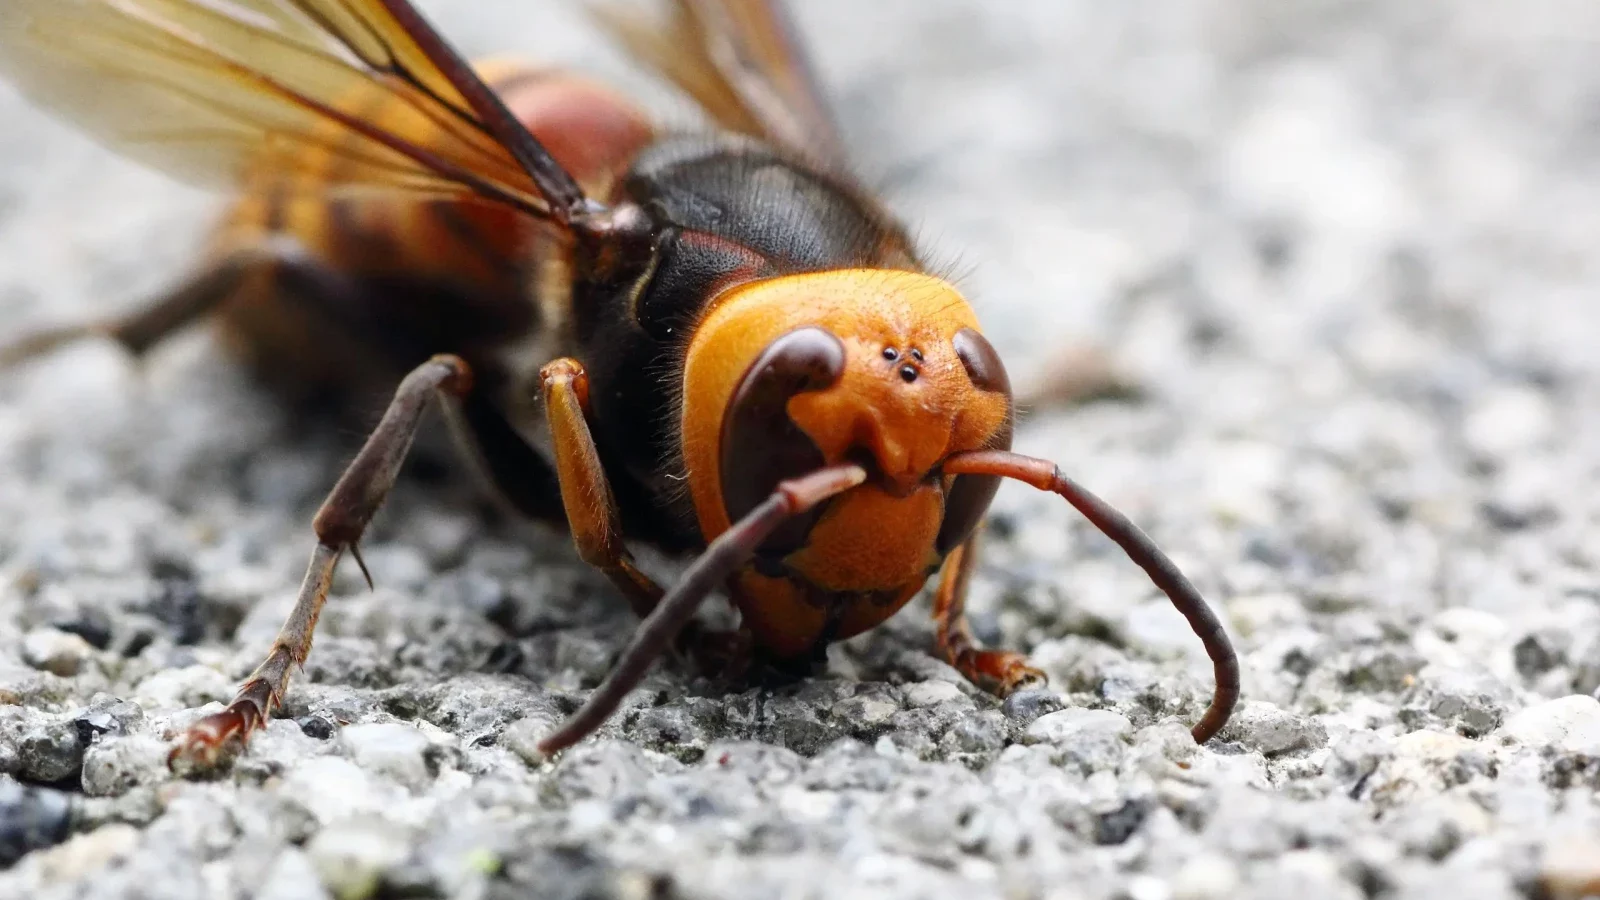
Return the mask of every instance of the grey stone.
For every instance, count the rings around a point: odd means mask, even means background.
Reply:
[[[1016,692],[1007,697],[1002,706],[1002,710],[1006,716],[1025,726],[1030,724],[1039,717],[1063,709],[1064,703],[1059,694],[1045,689],[1029,689]]]
[[[405,829],[382,817],[366,816],[338,822],[322,829],[306,846],[306,855],[324,885],[337,900],[362,900],[377,894],[386,871],[402,862],[409,852],[410,840]]]
[[[1503,741],[1514,742],[1530,748],[1547,747],[1600,757],[1600,699],[1573,695],[1546,701],[1527,708],[1508,719],[1496,734]]]
[[[960,702],[965,700],[965,694],[953,683],[946,681],[926,681],[908,685],[902,689],[902,695],[906,706],[913,708],[930,707],[952,702]]]
[[[546,711],[534,711],[529,715],[507,726],[499,737],[499,742],[523,759],[528,765],[539,765],[547,761],[546,757],[537,750],[537,744],[560,724],[561,718],[553,709]]]
[[[567,750],[556,764],[550,788],[569,803],[592,798],[611,798],[639,791],[657,774],[681,770],[681,765],[663,755],[644,750],[634,745],[613,741],[600,741],[579,745]]]
[[[833,705],[831,712],[833,719],[843,724],[859,737],[877,733],[889,724],[900,708],[898,693],[886,688],[880,689],[870,689],[861,691]]]
[[[272,862],[255,896],[263,900],[324,900],[333,896],[322,884],[314,864],[307,853],[298,848],[288,847],[279,852]]]
[[[1124,716],[1104,710],[1066,709],[1039,717],[1024,731],[1023,739],[1027,742],[1049,744],[1052,748],[1052,758],[1057,764],[1085,775],[1100,771],[1114,771],[1121,763],[1128,750],[1127,738],[1133,727]]]
[[[846,734],[845,728],[824,715],[816,706],[794,697],[775,696],[761,704],[760,719],[757,732],[762,739],[806,755],[811,755]]]
[[[355,762],[365,770],[385,775],[414,790],[424,788],[432,777],[427,757],[431,741],[415,727],[396,723],[347,725],[339,734],[339,741]]]
[[[1106,735],[1122,739],[1132,732],[1132,726],[1125,717],[1110,711],[1086,709],[1067,709],[1041,716],[1028,726],[1024,735],[1030,740],[1036,742],[1061,743],[1082,735]]]
[[[1245,746],[1269,756],[1318,749],[1326,743],[1328,738],[1326,727],[1315,719],[1298,715],[1270,704],[1256,701],[1245,701],[1239,705],[1221,735],[1236,740]]]
[[[169,777],[167,766],[169,746],[148,733],[99,739],[85,751],[82,770],[82,788],[88,796],[106,797],[123,795],[135,787],[159,783]]]
[[[135,704],[107,695],[96,695],[88,706],[78,712],[73,719],[73,724],[81,741],[88,747],[103,739],[123,736],[142,725],[144,718],[143,710]]]
[[[689,697],[666,705],[640,710],[630,723],[629,734],[632,739],[652,748],[668,753],[686,762],[697,760],[711,742],[722,736],[723,716],[720,704],[705,698]]]
[[[1403,697],[1399,714],[1401,721],[1411,728],[1430,726],[1452,727],[1469,736],[1481,736],[1495,729],[1503,720],[1512,701],[1510,689],[1496,677],[1481,669],[1449,668],[1431,665],[1420,672],[1413,687]]]
[[[1547,633],[1530,633],[1517,642],[1512,649],[1516,670],[1525,678],[1534,678],[1564,663],[1566,659],[1566,648],[1559,635]]]
[[[25,778],[31,781],[53,784],[77,778],[83,765],[86,742],[70,719],[58,718],[48,723],[38,726],[22,736],[19,747],[19,772]]]
[[[1003,747],[1007,734],[1005,718],[992,710],[972,716],[963,718],[946,730],[939,744],[948,754],[974,762],[985,762]]]
[[[65,677],[75,676],[95,649],[81,636],[51,628],[40,628],[29,632],[23,639],[23,659],[31,666]]]
[[[70,831],[72,808],[70,793],[47,788],[25,787],[8,778],[0,777],[0,866],[10,866],[30,852],[55,845],[67,837]]]

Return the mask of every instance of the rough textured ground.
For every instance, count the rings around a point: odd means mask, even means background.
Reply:
[[[1211,686],[1194,638],[1139,573],[1057,501],[1005,488],[973,593],[982,636],[1031,651],[1053,688],[999,705],[929,658],[925,604],[833,654],[830,674],[785,690],[728,693],[665,671],[598,738],[546,763],[530,744],[598,679],[633,625],[621,602],[554,536],[490,523],[458,477],[423,471],[403,484],[367,546],[377,592],[346,570],[286,709],[233,767],[212,781],[178,781],[163,768],[164,733],[229,693],[268,645],[301,576],[311,512],[359,437],[359,428],[306,430],[221,360],[203,333],[174,343],[138,372],[108,347],[83,345],[0,378],[0,858],[0,897],[1122,897],[1126,898],[1571,897],[1600,892],[1600,687],[1599,316],[1593,309],[1600,240],[1600,7],[1582,0],[1204,0],[872,3],[806,0],[802,12],[862,166],[960,273],[1020,381],[1039,376],[1077,340],[1102,346],[1143,390],[1141,398],[1035,414],[1019,438],[1123,507],[1173,554],[1224,612],[1244,660],[1245,703],[1220,741],[1198,750],[1185,737]],[[0,92],[0,308],[5,330],[126,305],[181,272],[214,201],[117,162]],[[642,85],[570,10],[534,2],[426,2],[470,51],[512,50],[576,62]]]

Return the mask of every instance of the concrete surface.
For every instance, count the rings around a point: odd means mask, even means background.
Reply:
[[[1052,689],[999,705],[929,657],[925,604],[834,652],[830,673],[785,690],[726,693],[667,669],[602,734],[551,763],[535,759],[530,744],[597,680],[633,626],[623,604],[555,537],[491,522],[449,466],[406,479],[367,545],[377,592],[345,570],[287,707],[233,767],[212,780],[178,781],[163,768],[163,733],[229,693],[265,650],[291,599],[310,545],[307,520],[361,431],[300,423],[228,365],[202,331],[162,349],[140,373],[107,346],[82,345],[0,377],[0,856],[0,897],[617,897],[1564,898],[1600,893],[1600,507],[1596,502],[1600,254],[1600,6],[1580,0],[1045,0],[998,3],[807,0],[801,11],[861,166],[963,279],[1018,380],[1040,378],[1077,343],[1099,346],[1142,388],[1142,398],[1037,413],[1019,436],[1141,522],[1222,609],[1244,660],[1244,705],[1219,742],[1198,750],[1185,737],[1211,686],[1196,640],[1135,569],[1059,502],[1006,487],[972,601],[983,637],[1031,651]],[[0,309],[5,331],[129,305],[183,271],[216,200],[128,167],[0,92]],[[425,2],[468,51],[520,51],[647,85],[568,8],[520,0]]]

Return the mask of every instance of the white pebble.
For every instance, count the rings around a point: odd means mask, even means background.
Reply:
[[[429,739],[417,728],[397,723],[351,724],[339,732],[339,741],[359,766],[368,771],[386,775],[414,790],[424,788],[431,779],[424,755],[429,745]]]
[[[31,667],[64,677],[72,677],[78,674],[84,661],[94,652],[94,648],[80,636],[52,628],[36,628],[28,633],[24,639],[22,651],[25,662]]]
[[[904,691],[905,702],[908,707],[915,708],[928,707],[955,700],[963,699],[964,695],[956,685],[945,681],[924,681],[906,687]]]
[[[1565,752],[1600,755],[1600,701],[1591,696],[1571,695],[1532,706],[1510,717],[1497,731],[1499,737],[1531,747],[1551,747]]]
[[[1122,737],[1132,733],[1132,724],[1126,717],[1109,710],[1065,709],[1039,717],[1026,729],[1026,737],[1033,742],[1058,743],[1081,734],[1099,733]]]
[[[307,852],[324,885],[340,900],[360,900],[374,895],[386,869],[404,860],[409,851],[409,835],[399,826],[376,817],[364,817],[331,824],[319,831],[307,846]]]

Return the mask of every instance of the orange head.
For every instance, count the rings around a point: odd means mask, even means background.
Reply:
[[[944,555],[973,529],[992,495],[996,480],[974,476],[963,489],[939,467],[952,453],[1009,446],[1012,414],[1009,384],[999,359],[981,334],[972,308],[949,283],[926,274],[879,269],[847,269],[773,278],[734,287],[716,299],[694,332],[685,360],[682,444],[691,494],[706,540],[713,539],[768,496],[780,481],[844,462],[860,463],[869,480],[768,539],[756,561],[757,570],[778,566],[822,591],[914,591]]]
[[[962,544],[984,514],[1001,478],[1017,480],[1064,498],[1126,552],[1191,623],[1213,661],[1217,681],[1211,706],[1191,734],[1204,743],[1225,725],[1239,696],[1239,666],[1221,622],[1176,566],[1131,521],[1064,475],[1052,462],[1009,452],[1013,408],[1007,375],[965,300],[946,282],[926,275],[892,270],[850,269],[779,277],[731,287],[714,299],[689,341],[684,363],[681,442],[690,491],[708,548],[655,606],[611,675],[568,722],[539,744],[543,753],[566,747],[604,721],[671,643],[709,591],[726,583],[742,613],[741,624],[767,661],[807,661],[829,642],[850,637],[885,620],[916,593],[948,552]]]

